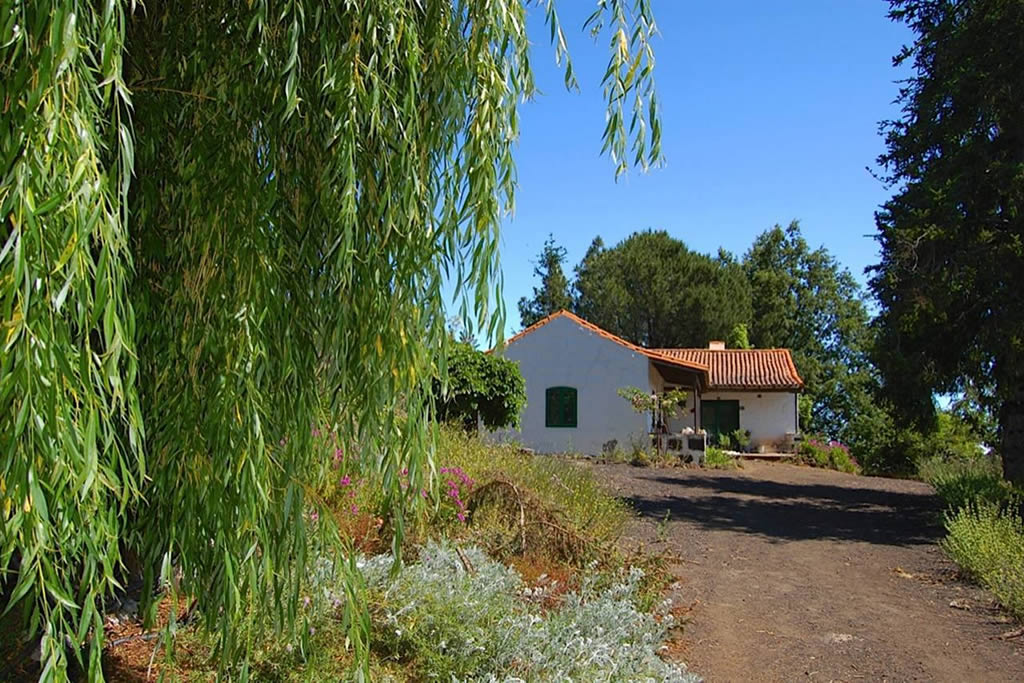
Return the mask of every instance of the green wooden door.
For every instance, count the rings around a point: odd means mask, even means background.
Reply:
[[[727,436],[740,428],[739,413],[740,413],[739,400],[718,400],[716,401],[701,401],[701,426],[708,434],[710,442],[717,445],[721,443]]]

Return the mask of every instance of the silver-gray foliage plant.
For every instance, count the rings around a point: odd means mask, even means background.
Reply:
[[[517,572],[493,560],[474,547],[463,550],[464,562],[448,542],[429,542],[421,552],[419,561],[392,577],[392,559],[385,554],[358,563],[375,608],[376,632],[391,642],[396,649],[413,648],[420,654],[432,651],[426,658],[427,674],[459,680],[494,681],[542,680],[555,681],[674,681],[694,683],[700,680],[681,664],[665,661],[657,655],[674,621],[666,611],[658,621],[653,615],[638,611],[635,604],[643,572],[635,568],[610,588],[598,589],[593,573],[585,579],[579,592],[569,592],[558,609],[541,611],[544,589],[527,587]]]

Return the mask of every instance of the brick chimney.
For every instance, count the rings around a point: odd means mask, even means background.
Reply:
[[[721,341],[715,340],[709,342],[708,350],[726,350],[726,341]]]

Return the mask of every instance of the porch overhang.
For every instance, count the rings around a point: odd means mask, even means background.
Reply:
[[[664,360],[651,358],[650,362],[666,383],[691,389],[702,392],[708,387],[708,369],[680,364]]]

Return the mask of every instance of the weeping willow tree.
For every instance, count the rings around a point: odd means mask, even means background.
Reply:
[[[145,575],[145,597],[167,581],[189,597],[216,640],[221,661],[245,678],[247,655],[263,629],[293,630],[307,543],[303,510],[326,467],[313,453],[310,428],[328,415],[341,440],[375,461],[391,502],[396,540],[408,501],[397,476],[405,468],[418,489],[433,482],[432,436],[426,418],[432,378],[445,375],[446,329],[441,290],[445,278],[457,285],[464,320],[475,318],[492,335],[501,329],[503,312],[489,307],[500,281],[497,250],[499,220],[513,205],[518,108],[534,89],[528,62],[527,0],[245,0],[130,1],[4,0],[0,4],[0,338],[0,588],[6,608],[23,614],[26,636],[41,639],[42,679],[66,679],[70,665],[102,679],[103,604],[134,571]],[[649,40],[655,30],[647,0],[600,0],[586,26],[611,48],[604,86],[609,110],[603,143],[619,174],[632,162],[645,166],[660,157]],[[576,82],[553,2],[540,4],[569,87]],[[353,592],[350,633],[357,655],[364,655],[368,627]]]

